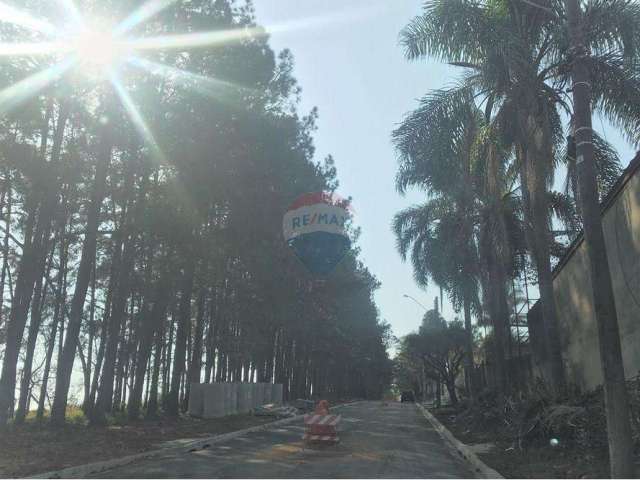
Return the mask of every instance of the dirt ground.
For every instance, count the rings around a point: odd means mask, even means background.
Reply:
[[[20,427],[11,426],[0,432],[0,478],[21,477],[88,463],[102,461],[155,449],[161,443],[176,439],[206,437],[212,435],[225,433],[273,421],[273,418],[247,415],[235,415],[223,418],[206,420],[187,417],[169,418],[103,427],[90,427],[80,423],[72,423],[60,428],[54,428],[45,423],[39,423],[33,420]]]
[[[506,438],[500,426],[496,425],[492,427],[488,426],[481,430],[476,427],[470,431],[468,422],[459,420],[455,411],[443,408],[433,411],[434,415],[450,430],[455,437],[467,445],[490,444],[484,453],[477,452],[480,459],[507,478],[607,478],[609,474],[609,469],[607,452],[602,449],[585,449],[560,443],[554,447],[550,443],[521,447],[514,439]]]

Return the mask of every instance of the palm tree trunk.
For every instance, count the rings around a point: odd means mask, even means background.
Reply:
[[[551,235],[549,225],[549,205],[548,201],[546,164],[552,156],[551,152],[541,152],[537,155],[530,150],[525,150],[521,163],[522,192],[525,205],[526,233],[536,265],[545,332],[546,343],[551,365],[551,375],[556,392],[561,396],[566,389],[566,385],[560,340],[557,312],[553,287],[549,245],[551,240]]]
[[[464,310],[465,336],[465,356],[464,360],[465,364],[465,373],[466,381],[471,403],[475,403],[477,395],[476,392],[476,384],[474,380],[474,367],[473,348],[474,344],[473,339],[473,333],[471,319],[471,305],[469,300],[465,297],[463,306]]]
[[[506,298],[506,276],[502,267],[499,259],[494,256],[489,267],[490,289],[491,287],[492,318],[494,337],[494,349],[496,380],[498,392],[502,395],[507,392],[509,385],[509,380],[506,367],[505,352],[506,336],[508,329],[509,316]]]
[[[601,219],[593,147],[589,76],[588,66],[584,61],[588,55],[584,40],[584,34],[581,22],[581,9],[578,0],[567,0],[566,5],[570,24],[572,45],[575,53],[573,67],[573,88],[577,150],[577,165],[579,177],[585,239],[590,266],[590,274],[598,333],[604,386],[611,478],[631,478],[635,477],[634,446],[630,422],[629,404],[614,294]]]

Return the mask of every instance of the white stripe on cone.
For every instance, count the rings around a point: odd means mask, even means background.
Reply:
[[[341,415],[307,415],[303,418],[306,425],[318,424],[323,425],[337,425],[341,419]]]
[[[313,435],[305,434],[303,438],[304,440],[313,441],[331,441],[336,442],[340,439],[336,436],[331,436],[327,435],[323,436],[317,435]]]

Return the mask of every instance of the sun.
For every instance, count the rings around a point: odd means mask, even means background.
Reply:
[[[115,36],[111,30],[85,29],[72,36],[69,42],[69,46],[72,53],[76,56],[79,63],[82,67],[93,70],[107,71],[124,61],[129,53],[125,42]]]
[[[152,61],[146,54],[169,51],[186,53],[196,49],[207,49],[265,38],[272,32],[280,32],[306,28],[319,22],[335,23],[334,17],[308,19],[268,27],[242,25],[222,30],[176,32],[147,35],[137,32],[138,27],[181,0],[146,0],[120,21],[110,17],[97,19],[85,16],[77,7],[74,0],[50,0],[61,8],[61,24],[53,24],[46,18],[38,17],[0,1],[0,24],[13,24],[28,31],[24,41],[4,41],[4,36],[0,34],[0,58],[24,58],[50,57],[54,63],[0,90],[0,117],[16,108],[23,102],[72,72],[79,73],[88,78],[86,85],[111,85],[139,133],[151,147],[158,157],[162,156],[151,131],[127,89],[126,78],[132,68],[147,74],[163,77],[218,101],[227,101],[231,98],[241,98],[252,91],[240,85]]]

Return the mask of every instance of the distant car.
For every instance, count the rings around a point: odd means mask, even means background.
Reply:
[[[414,392],[410,391],[403,391],[401,394],[401,401],[402,403],[407,402],[415,402]]]

